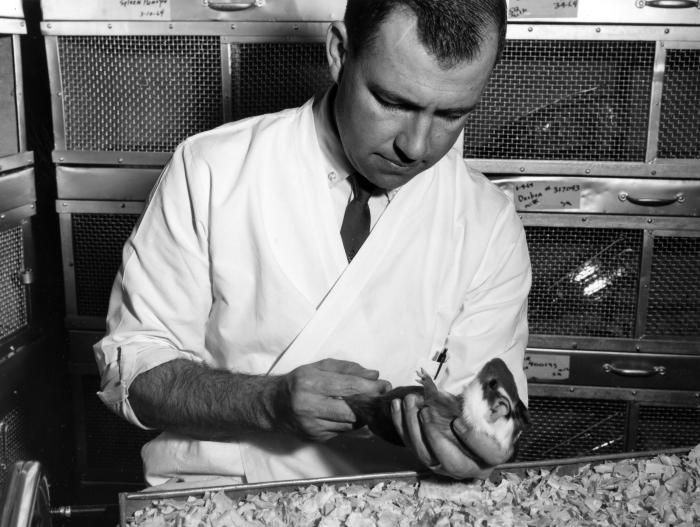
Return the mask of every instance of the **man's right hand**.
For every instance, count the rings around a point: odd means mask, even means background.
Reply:
[[[351,430],[356,420],[355,415],[342,397],[355,394],[382,395],[392,388],[388,381],[379,379],[379,371],[369,370],[354,362],[334,359],[325,359],[318,362],[301,366],[284,375],[279,376],[274,384],[274,391],[271,402],[275,428],[288,431],[304,438],[316,441],[325,441],[340,433]]]

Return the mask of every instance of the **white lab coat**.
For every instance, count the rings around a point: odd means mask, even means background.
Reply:
[[[522,361],[527,338],[526,301],[530,283],[530,265],[522,226],[509,199],[483,176],[466,168],[456,149],[400,189],[349,266],[347,262],[332,207],[310,103],[301,108],[233,123],[191,138],[179,147],[156,185],[149,206],[124,249],[124,262],[113,287],[108,318],[108,334],[94,349],[102,375],[102,400],[113,410],[140,426],[128,403],[128,386],[137,374],[169,360],[183,357],[239,372],[276,375],[327,357],[351,360],[378,371],[395,386],[413,384],[419,367],[435,372],[434,354],[447,346],[450,355],[437,384],[454,393],[489,359],[500,356],[512,370],[522,399],[528,401]],[[144,447],[142,454],[148,483],[157,484],[175,476],[183,479],[209,474],[236,477],[249,482],[342,475],[412,467],[406,452],[375,439],[343,437],[324,444],[308,443],[285,435],[246,433],[233,442],[204,442],[165,433]]]

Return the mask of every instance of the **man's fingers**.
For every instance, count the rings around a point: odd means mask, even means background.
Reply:
[[[315,363],[319,370],[361,377],[370,380],[377,380],[379,377],[379,372],[376,370],[372,370],[365,368],[359,364],[351,361],[336,359],[325,359]]]
[[[381,395],[387,392],[392,387],[386,380],[371,380],[364,378],[351,375],[334,372],[327,372],[318,377],[314,382],[314,392],[334,397],[341,397],[358,394]]]
[[[414,394],[409,394],[403,400],[402,408],[404,416],[404,421],[407,435],[409,436],[411,445],[418,458],[425,464],[429,466],[437,464],[438,462],[428,449],[423,433],[421,424],[419,418],[420,409],[417,398]]]
[[[410,446],[406,441],[404,430],[403,414],[402,409],[402,401],[399,399],[393,399],[391,402],[391,415],[393,424],[395,429],[397,433],[400,437],[405,446],[410,447]]]

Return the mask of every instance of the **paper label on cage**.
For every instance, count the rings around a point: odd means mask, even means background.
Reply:
[[[570,356],[564,355],[526,354],[524,358],[524,370],[528,380],[567,380],[570,376]]]
[[[115,0],[118,4],[120,12],[124,15],[124,19],[131,20],[135,19],[154,20],[171,20],[171,0]]]
[[[508,8],[508,19],[531,18],[576,18],[578,14],[578,0],[510,0]]]
[[[565,183],[545,181],[525,181],[514,184],[514,200],[518,210],[527,210],[580,209],[581,197],[582,189],[580,184]]]

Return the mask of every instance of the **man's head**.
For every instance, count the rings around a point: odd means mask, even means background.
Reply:
[[[498,0],[349,0],[345,23],[334,23],[329,33],[327,47],[331,73],[338,86],[334,103],[334,112],[339,135],[347,158],[354,168],[376,185],[385,189],[397,188],[439,161],[452,146],[465,124],[467,115],[478,103],[501,48],[505,29],[505,1]]]

